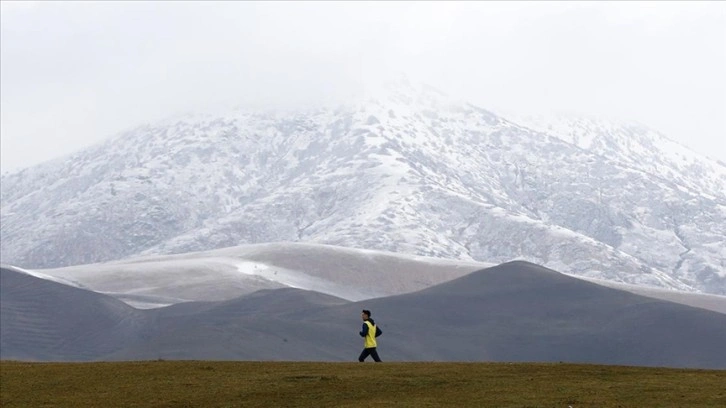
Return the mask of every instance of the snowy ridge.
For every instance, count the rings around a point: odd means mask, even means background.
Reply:
[[[432,89],[402,81],[361,102],[333,109],[279,113],[235,111],[221,114],[184,116],[141,127],[65,158],[2,177],[2,261],[33,269],[92,263],[145,255],[185,253],[245,244],[287,241],[317,243],[477,262],[500,263],[520,258],[567,273],[628,283],[721,294],[726,293],[726,170],[722,164],[678,148],[650,129],[576,119],[549,129],[505,119],[479,107],[453,100]]]
[[[588,151],[603,155],[609,159],[622,162],[625,166],[643,171],[666,180],[673,180],[697,193],[723,198],[723,193],[726,189],[726,166],[718,161],[697,153],[657,132],[641,124],[585,117],[576,117],[561,115],[540,116],[532,115],[528,116],[503,113],[504,116],[532,129],[558,138]],[[695,173],[702,177],[686,177]]]
[[[66,279],[59,277],[47,274],[37,271],[33,270],[29,270],[17,267],[10,265],[0,264],[0,267],[11,270],[17,272],[23,273],[38,278],[52,281],[66,285],[71,286],[82,288],[86,288],[85,286],[77,281],[73,280]]]

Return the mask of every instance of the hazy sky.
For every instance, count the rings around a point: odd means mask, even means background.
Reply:
[[[229,106],[274,107],[302,107],[354,98],[368,85],[389,74],[400,72],[483,107],[526,113],[563,111],[640,121],[699,152],[726,161],[726,3],[712,2],[420,2],[278,2],[264,3],[242,2],[0,2],[0,165],[4,173],[72,152],[143,123],[184,111],[207,110]]]

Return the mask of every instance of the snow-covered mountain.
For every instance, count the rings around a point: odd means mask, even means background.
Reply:
[[[105,261],[140,255],[182,253],[250,243],[287,241],[310,242],[463,260],[499,263],[515,259],[531,261],[563,272],[593,278],[726,295],[726,165],[694,153],[641,126],[606,123],[582,119],[548,124],[511,121],[468,103],[452,100],[434,89],[402,81],[390,86],[373,98],[349,106],[301,112],[234,112],[217,115],[189,115],[143,126],[65,158],[42,164],[2,178],[0,221],[2,227],[1,262],[27,268],[45,268]]]

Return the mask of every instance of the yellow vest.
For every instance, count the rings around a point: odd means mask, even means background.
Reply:
[[[365,323],[368,327],[368,332],[365,338],[364,348],[370,348],[377,347],[376,336],[375,338],[376,330],[376,326],[368,321],[366,319]]]

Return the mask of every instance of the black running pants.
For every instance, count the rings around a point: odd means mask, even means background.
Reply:
[[[364,362],[364,361],[369,355],[372,356],[373,360],[376,362],[381,362],[381,360],[377,352],[376,346],[371,348],[364,348],[364,349],[361,353],[358,359],[359,362]]]

